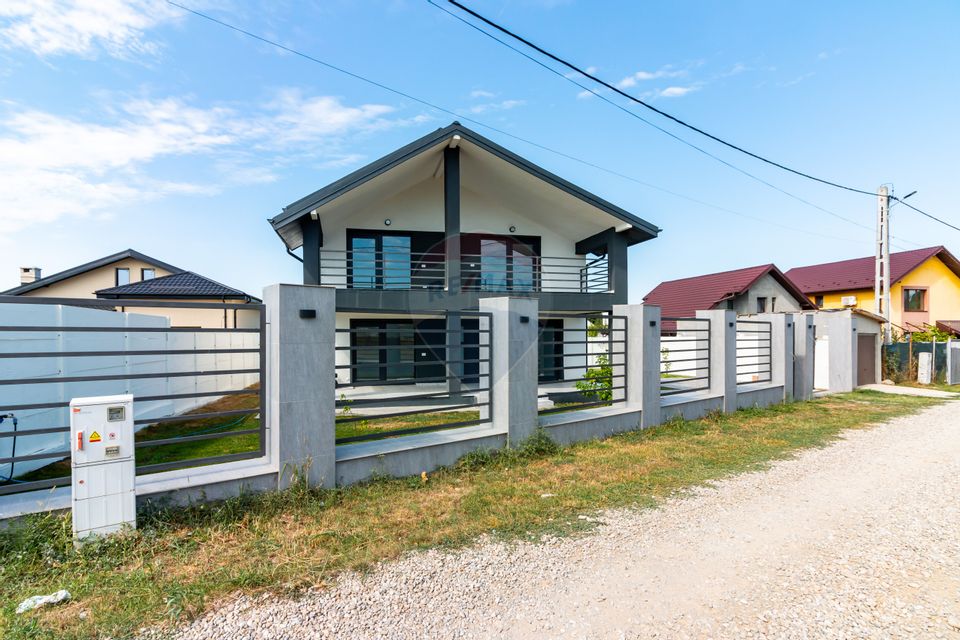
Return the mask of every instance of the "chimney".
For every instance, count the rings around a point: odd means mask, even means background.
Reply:
[[[25,284],[29,284],[41,279],[41,269],[38,267],[20,267],[20,279],[21,285]]]

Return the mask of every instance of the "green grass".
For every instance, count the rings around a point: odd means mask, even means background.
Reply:
[[[241,497],[220,503],[157,512],[139,517],[139,530],[74,548],[71,541],[69,516],[48,514],[28,518],[19,526],[0,532],[0,638],[124,638],[146,624],[178,623],[201,612],[213,602],[238,590],[290,593],[309,586],[323,585],[343,570],[362,569],[415,548],[462,545],[489,531],[511,538],[537,537],[546,532],[571,533],[587,525],[575,515],[613,507],[648,507],[682,489],[734,473],[757,468],[800,449],[830,443],[843,429],[860,428],[939,403],[935,399],[858,392],[815,401],[718,415],[687,422],[678,420],[647,430],[560,449],[541,434],[521,449],[470,454],[454,467],[431,474],[429,479],[383,479],[339,490],[310,490],[299,486],[284,492]],[[15,617],[13,610],[23,597],[67,588],[73,596],[71,603]]]

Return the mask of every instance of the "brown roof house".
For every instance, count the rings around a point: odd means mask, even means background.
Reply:
[[[763,313],[794,312],[806,310],[815,310],[816,306],[773,263],[757,266],[663,282],[643,297],[644,303],[659,306],[664,317],[693,317],[698,310],[723,309],[733,309],[740,315]]]

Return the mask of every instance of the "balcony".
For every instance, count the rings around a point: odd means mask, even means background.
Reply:
[[[608,256],[542,256],[516,251],[505,251],[502,244],[494,247],[483,247],[481,253],[462,253],[458,264],[460,271],[460,290],[472,292],[523,293],[555,292],[574,293],[606,293],[611,290]],[[407,247],[397,248],[384,246],[380,249],[322,250],[320,258],[320,284],[340,289],[393,290],[445,290],[448,264],[444,253],[434,252],[411,253]]]

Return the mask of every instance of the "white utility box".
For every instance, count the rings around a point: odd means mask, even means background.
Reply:
[[[72,508],[74,536],[79,539],[92,535],[113,533],[127,526],[135,529],[136,521],[133,395],[74,398],[70,403],[70,417],[72,460]]]

